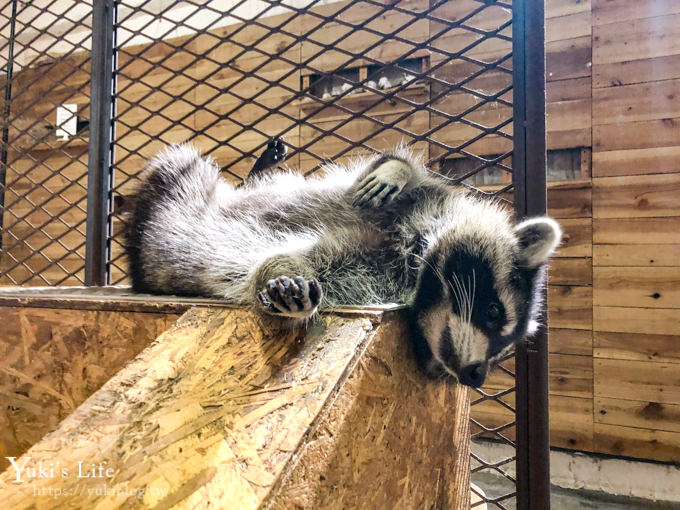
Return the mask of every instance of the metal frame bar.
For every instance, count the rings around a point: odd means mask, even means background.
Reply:
[[[513,3],[514,135],[514,155],[513,164],[515,211],[518,219],[545,214],[547,209],[546,166],[545,58],[545,0],[524,0]],[[516,386],[517,508],[521,510],[550,509],[550,486],[548,382],[548,334],[546,321],[535,336],[516,348]],[[543,301],[547,315],[547,295],[544,291]]]
[[[10,23],[10,31],[8,53],[6,69],[6,76],[3,119],[2,140],[2,146],[0,150],[0,212],[4,213],[5,203],[6,178],[9,135],[9,122],[11,110],[12,86],[13,75],[14,55],[15,26],[18,0],[12,0],[12,11]],[[2,232],[4,225],[4,214],[0,214],[0,232]],[[2,235],[0,235],[0,249],[2,248],[3,242]]]
[[[110,215],[112,206],[111,193],[113,187],[112,176],[112,120],[114,116],[113,107],[114,36],[115,10],[114,0],[97,0],[93,8],[91,66],[90,125],[87,199],[86,252],[85,259],[85,285],[107,285],[109,278],[107,264],[109,258],[111,227]]]

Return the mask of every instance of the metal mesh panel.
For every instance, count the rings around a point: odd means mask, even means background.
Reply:
[[[303,0],[275,1],[183,1],[166,8],[158,1],[119,1],[116,29],[116,111],[113,121],[114,194],[124,196],[133,187],[143,163],[165,144],[188,141],[219,162],[227,179],[240,182],[272,136],[283,137],[290,148],[287,164],[310,174],[318,171],[325,160],[344,161],[351,157],[405,143],[424,155],[431,168],[466,186],[487,184],[479,193],[507,198],[511,185],[512,129],[512,7],[510,2],[465,0],[373,0],[336,2]],[[514,447],[514,370],[512,357],[501,364],[486,386],[473,397],[472,437],[491,439]],[[515,494],[514,458],[488,459],[473,447],[473,479],[483,483],[485,472],[501,476],[500,492],[483,498],[491,508],[512,508]],[[114,214],[109,265],[111,284],[126,282],[126,269],[118,219]]]
[[[84,271],[87,169],[87,120],[89,116],[90,47],[91,39],[91,2],[36,0],[29,2],[7,1],[0,11],[0,84],[3,94],[0,154],[0,187],[1,225],[0,284],[37,285],[82,284]],[[68,104],[58,116],[57,110]]]

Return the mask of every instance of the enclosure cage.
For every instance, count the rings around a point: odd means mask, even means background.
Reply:
[[[225,1],[105,0],[98,1],[12,0],[0,10],[1,50],[4,95],[0,155],[1,284],[30,286],[126,284],[127,278],[122,241],[126,201],[146,161],[167,144],[189,142],[218,162],[226,179],[240,183],[270,139],[281,136],[289,148],[287,165],[313,175],[328,160],[339,161],[406,143],[423,156],[432,170],[474,193],[513,204],[518,217],[546,213],[545,135],[544,5],[541,0],[235,0]],[[511,445],[516,455],[490,460],[472,449],[472,477],[493,470],[506,482],[499,494],[479,497],[491,507],[547,508],[549,500],[547,398],[547,328],[519,348],[515,355],[505,360],[472,399],[472,436]]]

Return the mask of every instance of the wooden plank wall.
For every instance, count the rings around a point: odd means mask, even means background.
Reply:
[[[680,4],[671,0],[547,0],[548,142],[549,149],[592,148],[592,179],[549,185],[549,209],[566,230],[563,244],[553,262],[550,287],[551,439],[556,447],[662,460],[677,458],[680,448],[680,430],[674,418],[680,413],[680,392],[674,389],[680,375],[678,288],[680,243],[680,209],[676,198],[680,182],[680,25]],[[239,69],[253,69],[264,60],[261,52],[247,51],[232,65],[219,69],[216,64],[240,49],[226,40],[234,33],[241,44],[249,45],[265,34],[265,27],[240,28],[234,25],[218,28],[190,42],[188,50],[199,53],[206,51],[212,60],[200,60],[184,71],[184,77],[172,79],[172,69],[184,69],[192,55],[171,49],[182,40],[128,48],[120,63],[126,69],[118,84],[121,95],[118,156],[120,175],[133,176],[164,142],[180,141],[195,129],[209,129],[196,143],[206,151],[238,130],[238,123],[252,122],[263,110],[252,105],[239,108],[241,99],[222,91],[239,77]],[[310,115],[309,105],[301,101],[290,103],[283,114],[258,121],[257,128],[265,132],[277,132],[289,125],[288,137],[293,144],[302,145],[314,140],[323,130],[338,127],[348,116],[335,108],[326,108],[298,126],[293,120]],[[431,130],[435,140],[450,144],[470,138],[469,126],[454,124],[437,131],[439,118],[418,113],[397,124],[417,134]],[[262,70],[268,79],[286,76],[285,87],[273,87],[258,98],[265,105],[272,106],[290,98],[301,82],[303,72],[288,75],[289,65],[278,59]],[[348,28],[332,23],[309,39],[285,51],[290,63],[313,57],[322,44],[339,37]],[[318,69],[329,70],[348,62],[351,67],[361,63],[342,52],[358,52],[367,40],[348,36],[337,50],[309,61]],[[250,132],[213,151],[219,163],[225,165],[266,140],[262,134]],[[325,136],[290,164],[307,169],[319,163],[313,154],[325,156],[341,151],[348,144],[337,136]],[[490,401],[475,406],[473,415],[487,423],[503,424],[510,414]],[[337,129],[337,134],[353,140],[370,134],[378,125],[364,119]],[[474,85],[485,92],[507,86],[508,75],[488,73],[475,80]],[[378,121],[391,122],[406,110],[397,102],[372,109],[371,113]],[[483,138],[473,148],[481,153],[496,154],[509,147],[499,136]],[[272,33],[259,49],[273,54],[293,41],[290,35]],[[375,19],[370,28],[384,32],[404,22],[404,15],[396,12]],[[507,107],[488,104],[473,115],[475,120],[508,118]],[[405,51],[400,42],[376,46],[372,55],[387,61]],[[454,113],[467,106],[470,98],[454,94],[434,106]],[[477,59],[501,55],[505,47],[496,39],[473,50]],[[420,20],[407,35],[416,42],[442,27]],[[375,147],[391,146],[403,136],[394,128],[366,142]],[[438,44],[450,51],[469,42],[469,34],[453,33]],[[470,7],[467,0],[444,4],[439,15],[455,17]],[[265,83],[251,77],[238,88],[245,94],[258,92]],[[499,371],[490,378],[488,388],[505,388],[512,382]],[[302,18],[285,26],[292,35],[319,20]],[[451,78],[468,69],[445,65],[437,70],[438,77]],[[350,109],[362,108],[371,98],[359,93],[345,104]],[[489,8],[487,17],[476,22],[491,27],[504,13]],[[409,100],[425,100],[437,90],[412,89]],[[342,14],[349,24],[366,15],[350,8]],[[175,99],[160,93],[148,95],[149,87],[162,83]],[[324,16],[336,11],[342,2],[319,6]],[[142,74],[170,54],[163,67],[141,79]],[[170,119],[184,118],[181,125],[163,133]],[[443,56],[435,51],[425,55],[434,67]],[[208,83],[192,90],[191,79],[208,79]],[[242,161],[235,171],[245,173],[253,161]],[[409,0],[401,6],[416,8],[422,0]],[[237,108],[238,113],[218,120],[218,116]],[[418,147],[436,157],[436,147]],[[273,27],[283,19],[276,15],[269,19]],[[145,97],[143,106],[133,103]]]
[[[676,462],[680,453],[680,428],[677,417],[680,410],[680,360],[677,355],[680,339],[680,186],[680,3],[671,1],[596,0],[593,5],[593,297],[594,450],[624,455]]]

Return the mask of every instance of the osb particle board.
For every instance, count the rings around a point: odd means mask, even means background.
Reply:
[[[6,456],[19,456],[73,411],[178,318],[176,314],[162,313],[119,312],[17,307],[0,307],[0,442],[0,470],[9,465]]]
[[[29,462],[58,462],[68,475],[57,479],[41,478],[18,484],[12,468],[0,475],[0,496],[10,508],[118,508],[123,507],[192,508],[209,503],[216,508],[289,507],[281,497],[288,484],[301,479],[301,471],[315,465],[318,476],[301,508],[312,508],[338,488],[361,508],[395,508],[407,483],[410,492],[435,496],[450,508],[467,508],[469,495],[469,466],[466,403],[467,391],[456,386],[425,379],[419,374],[409,354],[404,322],[394,313],[324,315],[306,330],[286,330],[243,310],[221,308],[193,308],[28,452]],[[111,477],[78,479],[78,461],[111,468]],[[67,499],[38,496],[59,488]],[[459,504],[450,501],[457,488],[464,488]],[[375,501],[369,487],[388,501]],[[324,444],[316,453],[306,446]],[[376,478],[380,483],[371,484],[365,479]]]

